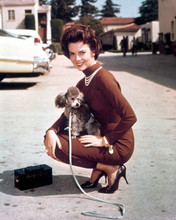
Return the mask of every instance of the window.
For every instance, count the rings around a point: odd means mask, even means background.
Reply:
[[[159,33],[159,41],[162,42],[163,42],[164,38],[163,40],[163,33]]]
[[[25,10],[25,14],[31,14],[32,12],[32,10]]]
[[[8,20],[11,21],[15,20],[15,11],[13,10],[8,10]]]
[[[174,21],[172,21],[171,24],[171,40],[174,40]]]

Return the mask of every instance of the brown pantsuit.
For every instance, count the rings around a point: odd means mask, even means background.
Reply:
[[[96,74],[89,85],[85,87],[84,78],[78,82],[77,86],[84,95],[86,101],[95,117],[102,125],[101,130],[101,135],[106,137],[109,143],[113,145],[114,153],[111,155],[105,147],[84,147],[79,141],[79,137],[75,139],[72,139],[72,164],[78,166],[88,168],[95,168],[97,163],[101,163],[111,165],[120,165],[128,161],[132,155],[134,148],[134,139],[133,132],[131,127],[136,121],[136,117],[131,107],[127,101],[122,94],[120,87],[118,83],[112,74],[105,69],[101,68]],[[60,118],[56,121],[50,129],[53,129],[57,134],[61,142],[62,149],[56,148],[56,157],[61,161],[65,163],[69,163],[69,159],[68,154],[69,154],[68,145],[68,135],[63,131],[66,126],[65,124],[66,120],[65,116],[62,114]],[[98,62],[96,64],[86,69],[83,73],[88,76],[101,66]]]

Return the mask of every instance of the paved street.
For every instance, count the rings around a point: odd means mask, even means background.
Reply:
[[[101,219],[99,218],[85,217],[80,214],[83,210],[95,211],[113,216],[121,215],[118,211],[117,207],[92,200],[82,194],[75,185],[71,173],[69,165],[59,163],[49,158],[44,151],[43,140],[43,136],[50,125],[56,121],[62,111],[54,107],[54,100],[58,93],[65,92],[68,87],[76,84],[77,81],[83,77],[82,73],[73,68],[69,60],[63,56],[58,56],[52,61],[53,67],[50,74],[34,78],[14,78],[4,79],[0,85],[0,182],[0,220],[34,220],[39,219],[43,220],[70,219],[74,220],[83,219]],[[120,182],[119,190],[110,195],[100,194],[96,191],[104,184],[102,177],[97,189],[87,191],[92,195],[105,200],[121,203],[125,206],[126,210],[124,220],[176,220],[176,177],[175,172],[176,150],[176,138],[175,134],[176,126],[176,57],[169,55],[161,55],[141,54],[136,57],[132,57],[131,54],[124,58],[121,54],[105,53],[100,56],[99,60],[105,68],[112,72],[119,82],[122,88],[122,92],[131,104],[137,116],[138,120],[134,127],[135,138],[136,142],[134,155],[126,165],[127,169],[128,186],[122,178]],[[14,187],[14,178],[13,173],[14,169],[22,168],[28,166],[38,165],[39,164],[47,164],[53,168],[53,184],[51,185],[24,191],[21,191]],[[74,167],[74,171],[80,183],[84,182],[90,175],[91,170]]]

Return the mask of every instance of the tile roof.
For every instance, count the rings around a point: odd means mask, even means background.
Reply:
[[[139,26],[134,23],[130,25],[129,25],[119,28],[118,28],[113,31],[118,32],[135,32],[139,30],[140,28],[140,26]]]
[[[116,25],[127,24],[134,23],[135,18],[129,18],[115,17],[103,17],[100,21],[102,25]]]
[[[110,25],[114,24],[115,25],[123,25],[123,27],[118,28],[110,30],[104,33],[102,33],[102,35],[107,34],[105,33],[116,32],[135,32],[139,30],[140,28],[139,26],[134,23],[135,18],[124,18],[110,17],[106,18],[108,17],[104,18],[103,17],[100,21],[102,25],[108,24]],[[77,21],[71,21],[73,22],[69,22],[64,25],[63,30],[64,30],[69,27],[73,25]]]
[[[137,32],[140,28],[140,26],[139,26],[134,23],[133,23],[129,25],[124,25],[124,27],[113,29],[108,31],[101,34],[99,35],[102,36],[109,35],[110,34],[114,34],[116,32]]]

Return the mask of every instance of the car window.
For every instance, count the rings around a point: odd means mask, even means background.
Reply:
[[[0,36],[6,37],[10,37],[15,38],[24,39],[24,37],[18,36],[20,35],[10,33],[1,29],[0,30]]]
[[[21,33],[19,36],[25,39],[28,38],[33,38],[33,36],[27,35],[23,35],[25,34],[21,35]]]

